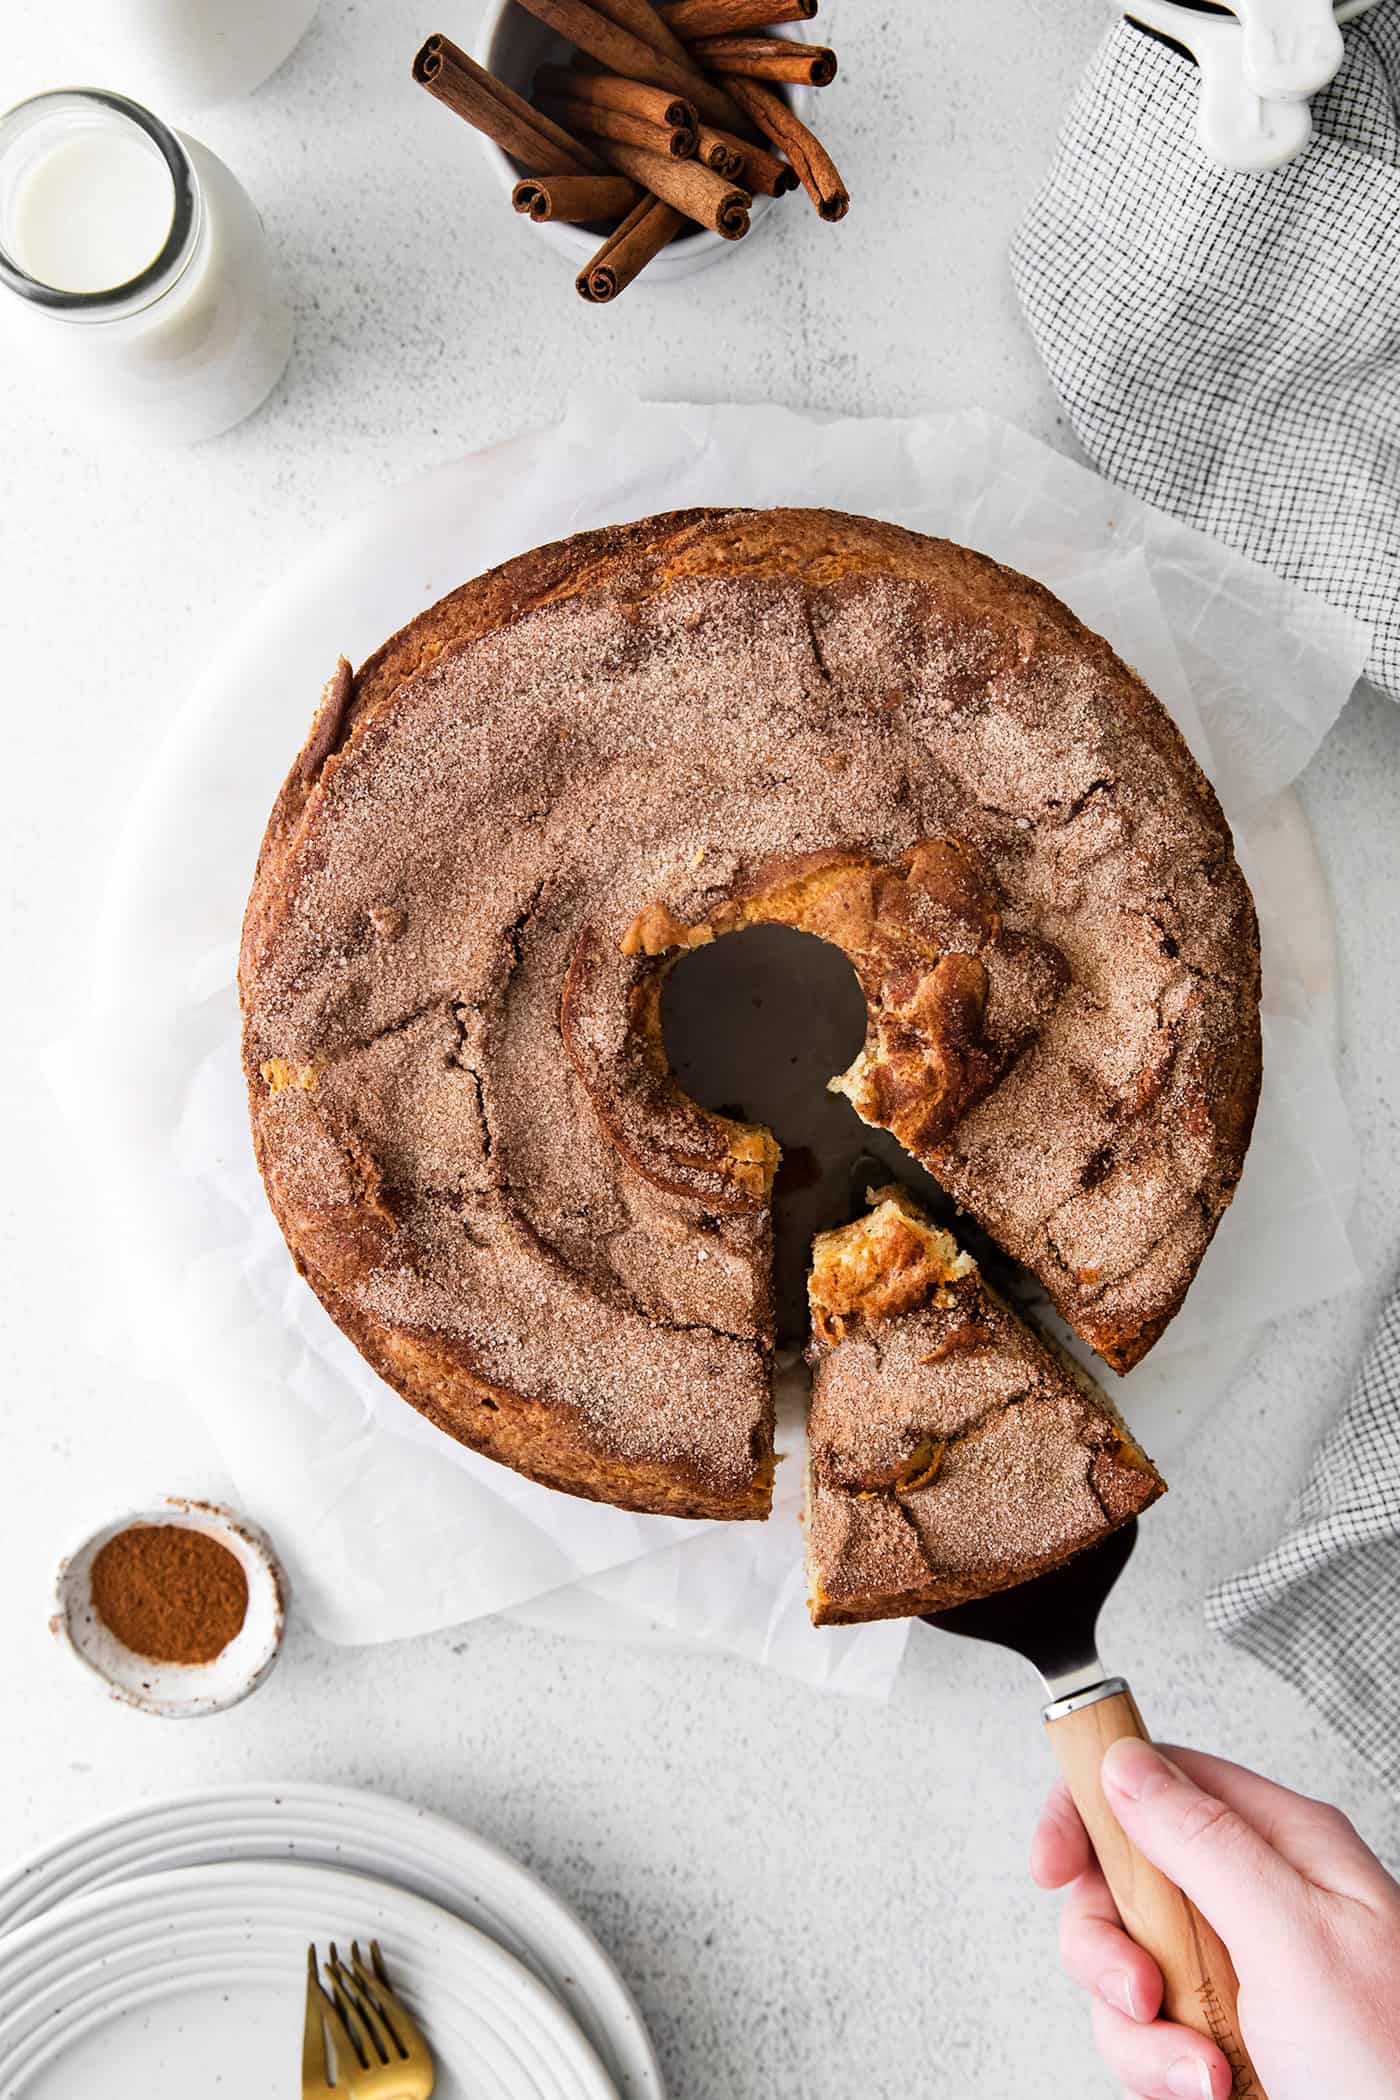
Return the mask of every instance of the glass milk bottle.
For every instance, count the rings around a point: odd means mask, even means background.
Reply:
[[[0,343],[33,366],[34,384],[83,421],[162,442],[192,441],[224,431],[255,409],[281,376],[291,347],[290,317],[272,278],[262,227],[252,204],[226,167],[196,141],[178,136],[143,108],[120,95],[79,88],[42,94],[0,116]]]

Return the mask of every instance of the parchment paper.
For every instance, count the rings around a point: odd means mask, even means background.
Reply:
[[[1110,640],[1168,704],[1220,793],[1256,885],[1266,943],[1266,1084],[1243,1186],[1178,1320],[1142,1371],[1114,1388],[1129,1416],[1180,1387],[1208,1405],[1261,1321],[1353,1286],[1357,1273],[1344,1228],[1355,1189],[1354,1147],[1335,1075],[1326,972],[1290,945],[1290,895],[1254,844],[1278,824],[1276,800],[1306,763],[1362,669],[1369,636],[1353,621],[1120,493],[1008,426],[977,412],[894,420],[818,419],[767,407],[665,405],[589,397],[561,425],[447,467],[352,522],[258,609],[209,671],[137,809],[112,884],[97,970],[105,1084],[61,1089],[88,1158],[104,1159],[121,1198],[124,1265],[99,1325],[119,1360],[173,1381],[206,1419],[250,1513],[269,1527],[292,1573],[300,1609],[331,1640],[375,1642],[507,1610],[574,1634],[655,1636],[731,1650],[826,1688],[884,1695],[908,1638],[904,1625],[814,1633],[804,1611],[797,1456],[781,1467],[772,1522],[721,1527],[634,1516],[542,1490],[441,1437],[375,1378],[295,1275],[251,1163],[237,1053],[233,977],[239,921],[262,822],[338,651],[358,657],[445,589],[512,553],[580,528],[695,503],[815,504],[871,513],[966,542],[1043,579]],[[781,1445],[799,1452],[800,1412],[786,1405]]]

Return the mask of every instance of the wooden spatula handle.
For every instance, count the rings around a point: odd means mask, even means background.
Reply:
[[[1155,1960],[1164,1978],[1163,2016],[1209,2036],[1221,2049],[1234,2071],[1234,2100],[1266,2100],[1239,2031],[1237,2012],[1238,1981],[1227,1948],[1186,1896],[1130,1842],[1107,1802],[1100,1780],[1101,1761],[1110,1743],[1123,1737],[1150,1740],[1130,1690],[1118,1679],[1116,1688],[1088,1703],[1066,1702],[1070,1710],[1047,1709],[1047,1729],[1056,1759],[1085,1825],[1127,1931]]]

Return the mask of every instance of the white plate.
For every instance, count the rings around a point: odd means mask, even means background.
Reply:
[[[154,1875],[212,1864],[297,1860],[396,1885],[475,1927],[531,1971],[567,2009],[608,2070],[620,2100],[664,2100],[661,2072],[637,2007],[607,1955],[567,1906],[510,1857],[468,1829],[401,1801],[352,1790],[300,1783],[228,1786],[126,1810],[51,1843],[0,1879],[0,1935],[15,1932],[78,1898]],[[8,1980],[10,1941],[6,1942],[0,1968]]]
[[[6,2100],[100,2100],[139,2093],[143,2100],[184,2100],[223,2087],[265,2097],[294,2092],[300,2061],[307,1942],[380,1938],[393,1980],[429,2037],[438,2071],[436,2100],[616,2100],[615,2092],[589,2044],[554,1995],[512,1956],[470,1925],[403,1889],[314,1864],[259,1862],[186,1868],[117,1885],[60,1906],[6,1938],[0,1988],[0,2091]]]

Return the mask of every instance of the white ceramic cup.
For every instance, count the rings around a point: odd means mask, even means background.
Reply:
[[[177,115],[225,101],[254,89],[284,62],[308,29],[320,0],[65,0],[62,34],[74,58],[88,68],[90,77],[111,79],[123,92],[148,105]]]
[[[495,0],[486,9],[472,53],[479,63],[521,94],[526,94],[540,64],[566,62],[572,48],[512,0]],[[682,232],[650,262],[638,283],[660,284],[690,275],[739,250],[758,232],[773,204],[786,201],[790,209],[801,209],[800,194],[779,201],[758,193],[753,199],[750,234],[740,241],[730,241],[711,230],[697,226]],[[531,226],[528,237],[546,241],[564,254],[575,275],[600,246],[604,235],[595,229],[546,221]],[[531,171],[510,158],[482,134],[476,134],[508,202],[516,181]],[[798,85],[787,90],[792,106],[804,120],[811,114],[815,90]]]

